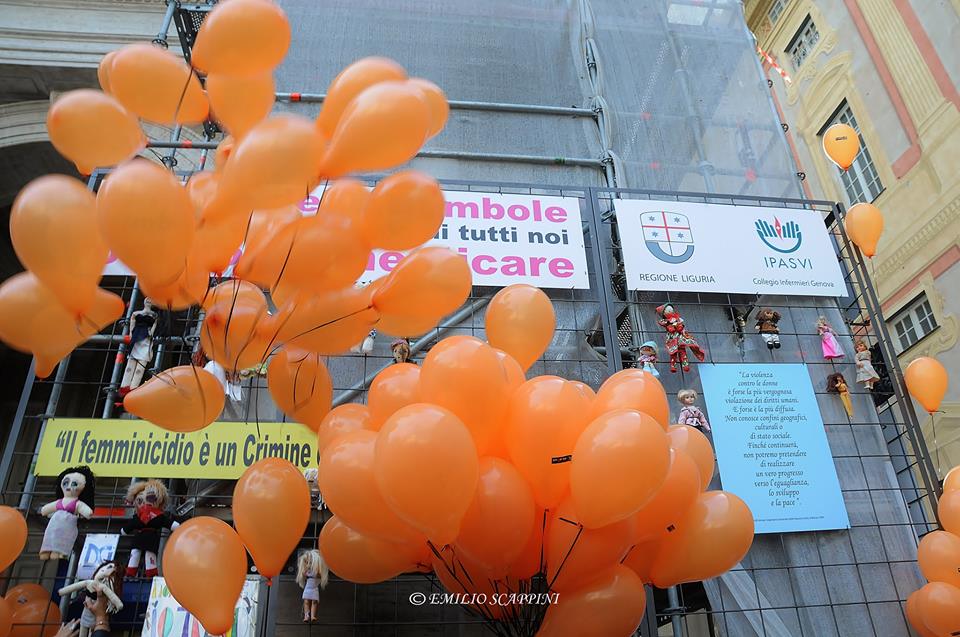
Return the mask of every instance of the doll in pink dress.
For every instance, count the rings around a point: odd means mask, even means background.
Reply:
[[[843,358],[845,356],[837,340],[833,329],[826,320],[825,316],[820,316],[817,321],[817,331],[821,338],[823,357],[828,360]]]

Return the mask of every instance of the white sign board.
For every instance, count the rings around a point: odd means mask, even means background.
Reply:
[[[836,253],[820,213],[812,210],[757,207],[653,200],[616,200],[615,207],[623,251],[628,289],[635,290],[680,291],[821,296],[843,296],[847,293]]]
[[[101,563],[114,560],[119,539],[119,534],[86,534],[78,562],[76,576],[78,580],[91,579],[95,570]]]

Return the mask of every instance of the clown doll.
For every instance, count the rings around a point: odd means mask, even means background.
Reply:
[[[114,614],[122,610],[124,606],[119,596],[122,594],[123,577],[120,566],[116,562],[110,561],[101,563],[94,572],[91,579],[79,581],[62,588],[58,592],[62,596],[79,591],[83,591],[83,597],[97,600],[99,595],[104,595],[107,599],[107,612]],[[87,637],[95,624],[95,617],[92,611],[85,606],[80,619],[80,637]]]
[[[40,561],[66,559],[72,551],[78,536],[78,518],[90,519],[93,514],[95,491],[95,478],[89,467],[81,466],[65,469],[58,477],[56,491],[58,499],[43,506],[38,513],[49,518],[39,553]]]
[[[121,527],[121,534],[133,536],[133,546],[125,573],[129,577],[133,577],[137,574],[142,558],[144,559],[144,577],[151,578],[158,574],[157,559],[162,529],[174,530],[180,525],[166,510],[168,495],[167,489],[159,480],[149,480],[131,484],[126,497],[127,502],[135,507],[134,515]]]
[[[844,377],[841,373],[837,372],[829,375],[827,379],[827,392],[838,394],[849,418],[853,418],[853,411],[850,393],[847,383]]]
[[[690,368],[687,359],[687,349],[691,350],[697,359],[702,362],[705,358],[705,353],[695,338],[686,330],[684,320],[670,303],[659,306],[655,310],[660,318],[657,322],[667,333],[666,345],[667,351],[670,356],[670,371],[674,374],[677,370],[677,364],[680,364],[684,372],[689,372]]]

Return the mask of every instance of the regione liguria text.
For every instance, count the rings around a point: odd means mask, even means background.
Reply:
[[[835,250],[820,213],[814,210],[774,208],[653,200],[616,200],[615,205],[629,290],[681,291],[822,296],[844,296],[846,290]]]

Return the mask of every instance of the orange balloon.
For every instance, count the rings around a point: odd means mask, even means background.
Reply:
[[[960,585],[960,538],[951,532],[938,530],[925,535],[920,541],[917,552],[917,560],[922,573],[930,581],[940,581],[956,586]]]
[[[507,380],[499,359],[491,347],[482,341],[472,336],[459,335],[442,339],[425,357],[420,375],[419,392],[420,400],[440,406],[451,411],[469,429],[480,455],[486,452],[501,426],[507,407],[508,391]]]
[[[838,124],[831,125],[824,133],[822,139],[823,150],[830,160],[840,168],[845,171],[851,166],[859,152],[860,146],[859,136],[855,129],[845,124]]]
[[[420,401],[419,392],[420,369],[417,365],[409,363],[402,363],[389,366],[377,374],[370,386],[367,399],[367,403],[370,411],[372,429],[378,431],[390,416],[401,408]]]
[[[907,599],[905,605],[905,614],[911,627],[921,637],[938,637],[938,635],[929,629],[923,621],[918,606],[921,594],[920,589],[910,594]]]
[[[508,389],[509,396],[527,380],[523,370],[514,358],[502,350],[493,348],[500,361],[507,379]]]
[[[648,373],[638,369],[622,370],[607,379],[600,388],[592,405],[591,413],[594,418],[613,410],[622,409],[632,409],[648,414],[656,420],[665,432],[670,425],[669,404],[663,387],[657,378]]]
[[[960,588],[941,582],[931,582],[922,587],[918,592],[917,597],[916,609],[925,627],[935,635],[943,637],[948,636],[960,631]]]
[[[221,187],[224,195],[234,200],[242,200],[249,208],[274,208],[297,203],[311,190],[310,186],[318,172],[325,142],[317,133],[312,121],[297,115],[284,113],[271,116],[256,124],[236,145],[223,172]]]
[[[223,635],[233,627],[234,612],[246,579],[247,561],[243,543],[233,528],[219,519],[208,517],[196,517],[186,521],[176,529],[167,542],[162,559],[163,573],[171,594],[191,614],[199,620],[205,630],[212,635]]]
[[[215,200],[219,186],[220,174],[212,171],[204,171],[193,173],[189,178],[185,185],[189,197],[194,208],[195,216],[198,221],[202,218],[202,214],[205,208]]]
[[[203,309],[208,312],[215,306],[224,302],[233,305],[258,307],[266,307],[266,299],[261,289],[255,285],[243,280],[233,279],[221,283],[210,290],[203,303]]]
[[[222,174],[231,156],[236,145],[236,141],[232,135],[226,135],[217,146],[214,153],[214,167],[215,171]]]
[[[391,542],[418,543],[425,545],[426,539],[423,534],[415,530],[393,513],[378,489],[374,472],[376,432],[365,429],[358,429],[338,436],[325,446],[319,465],[318,486],[324,497],[325,503],[344,524],[368,537]]]
[[[876,252],[877,244],[883,232],[884,222],[883,216],[879,209],[869,203],[863,202],[853,206],[848,210],[844,219],[844,228],[848,236],[860,249],[864,256],[873,257]]]
[[[292,252],[293,244],[300,226],[301,219],[298,214],[294,219],[286,212],[277,213],[280,209],[262,211],[256,211],[251,215],[243,252],[234,269],[234,275],[262,287],[272,289],[280,284],[281,276]],[[291,282],[287,282],[287,289],[298,290]]]
[[[616,565],[598,573],[591,581],[578,590],[558,595],[557,604],[550,604],[537,635],[543,637],[629,636],[636,633],[646,609],[646,594],[643,583],[633,571],[622,565]]]
[[[12,627],[10,633],[10,637],[52,637],[58,633],[61,621],[61,614],[58,606],[49,600],[49,595],[44,599],[32,601],[13,609],[13,614],[11,618]]]
[[[313,295],[300,294],[286,301],[271,320],[271,332],[277,342],[285,342],[296,348],[327,355],[342,354],[364,339],[376,322],[380,314],[370,306],[369,290],[350,288],[335,290]]]
[[[234,489],[232,501],[234,520],[238,535],[249,552],[259,572],[269,580],[282,572],[289,557],[295,550],[308,524],[311,513],[310,489],[301,470],[284,458],[268,457],[258,461],[246,469]]]
[[[146,140],[135,116],[128,111],[113,97],[97,90],[81,89],[65,93],[55,100],[48,110],[46,123],[51,142],[58,152],[76,165],[79,172],[85,175],[91,174],[95,168],[116,165],[129,159],[146,147]]]
[[[113,60],[117,52],[116,51],[112,51],[105,54],[98,66],[97,74],[98,76],[98,82],[103,92],[109,94],[111,93],[110,84],[110,73]]]
[[[626,555],[632,545],[635,532],[632,521],[628,519],[596,529],[587,529],[580,524],[570,498],[566,498],[551,513],[551,519],[547,529],[545,550],[547,582],[552,590],[559,591],[562,598],[566,593],[579,589],[595,577],[597,572],[618,564]]]
[[[670,439],[670,445],[673,449],[684,452],[694,461],[697,466],[700,479],[701,490],[705,490],[712,479],[714,470],[715,462],[713,449],[709,441],[704,434],[695,428],[687,425],[671,425],[668,430],[668,435]]]
[[[226,301],[217,303],[208,309],[201,328],[200,343],[208,357],[219,363],[228,371],[237,371],[250,368],[264,362],[269,356],[271,347],[278,345],[275,338],[276,333],[267,312],[266,301],[261,292],[259,299],[252,298],[241,303],[239,295],[236,302]]]
[[[11,606],[13,606],[0,596],[0,637],[8,637],[12,629],[13,612]]]
[[[570,473],[569,458],[579,437],[589,422],[589,401],[576,387],[564,379],[554,376],[540,376],[525,382],[511,394],[505,419],[503,436],[512,462],[531,486],[538,506],[552,510],[560,501],[569,487]]]
[[[550,518],[550,513],[537,506],[534,511],[534,522],[530,533],[520,554],[508,567],[508,577],[522,580],[531,578],[536,574],[544,571],[545,553],[544,537]]]
[[[10,212],[10,234],[14,249],[19,259],[57,298],[72,314],[81,315],[90,308],[107,258],[107,249],[97,228],[96,198],[80,181],[63,175],[46,175],[30,182],[15,199]]]
[[[487,308],[485,319],[485,328],[488,340],[492,346],[503,350],[511,355],[525,371],[544,353],[552,340],[556,325],[556,319],[551,300],[538,288],[524,284],[514,284],[499,291],[493,298]]]
[[[331,376],[319,355],[301,350],[282,348],[271,358],[267,373],[268,386],[271,396],[278,406],[291,420],[304,424],[316,432],[331,408],[333,390]]]
[[[960,533],[960,493],[944,490],[938,502],[938,515],[942,528],[947,531],[955,534]],[[957,584],[960,585],[960,579]]]
[[[20,556],[26,544],[27,534],[27,526],[23,515],[17,510],[7,506],[0,506],[0,534],[4,539],[0,547],[0,572],[5,570]]]
[[[195,68],[209,74],[251,75],[270,71],[280,64],[290,46],[291,34],[290,24],[284,11],[275,3],[268,0],[230,0],[216,5],[205,17],[192,49],[191,62]]]
[[[136,159],[120,166],[105,179],[97,194],[97,206],[100,231],[108,246],[117,257],[144,279],[160,285],[174,282],[185,267],[194,233],[195,219],[192,204],[186,190],[172,172],[160,165],[143,159]]]
[[[209,105],[198,78],[182,58],[165,49],[147,43],[134,43],[123,47],[115,52],[110,67],[110,85],[112,95],[128,109],[143,119],[162,125],[186,124],[200,124],[206,120],[209,112]]]
[[[378,83],[365,89],[349,102],[337,123],[322,163],[322,174],[331,177],[338,177],[353,172],[369,172],[389,169],[407,162],[416,156],[431,130],[431,108],[423,92],[414,85],[399,81],[388,81]]]
[[[444,198],[438,182],[430,176],[418,171],[409,170],[396,173],[380,181],[372,193],[363,214],[362,232],[367,245],[390,250],[411,250],[432,239],[440,227],[444,217]]]
[[[434,83],[422,78],[410,78],[407,83],[420,89],[425,97],[430,107],[431,117],[428,137],[433,137],[440,133],[445,126],[449,116],[449,105],[445,93]]]
[[[655,558],[660,547],[660,541],[649,541],[635,544],[621,563],[636,573],[645,584],[652,583],[652,579],[651,572]]]
[[[959,465],[952,468],[944,477],[942,489],[944,493],[960,489],[960,465]]]
[[[407,337],[422,334],[436,325],[440,319],[461,306],[469,296],[472,286],[471,272],[465,258],[447,248],[439,247],[425,247],[408,254],[392,272],[379,281],[373,295],[373,305],[383,315],[377,329],[396,336]]]
[[[157,285],[145,279],[140,279],[139,284],[144,295],[152,299],[156,304],[169,310],[178,311],[201,303],[207,293],[209,284],[209,270],[201,265],[196,265],[188,258],[185,268],[174,282],[166,284]]]
[[[422,552],[418,546],[390,542],[369,537],[349,528],[335,515],[323,525],[318,542],[319,548],[331,570],[341,578],[358,584],[374,584],[390,579],[402,573],[417,570],[421,566]]]
[[[364,429],[371,429],[369,411],[366,405],[351,403],[347,403],[333,408],[322,421],[317,432],[317,447],[318,453],[322,454],[328,445],[341,435]]]
[[[183,365],[164,370],[148,381],[125,396],[123,402],[125,411],[170,431],[184,433],[200,430],[216,420],[223,410],[225,398],[224,388],[213,374],[191,365]]]
[[[192,265],[207,272],[221,272],[225,271],[237,253],[243,240],[248,224],[246,219],[234,216],[215,221],[201,220],[197,225],[187,262],[189,271]]]
[[[206,79],[206,88],[214,116],[220,122],[237,138],[241,138],[256,124],[266,117],[272,110],[275,99],[275,91],[272,73],[265,72],[253,75],[237,75],[211,74]]]
[[[949,375],[944,367],[937,359],[925,356],[912,360],[904,371],[904,378],[909,392],[924,408],[927,412],[932,414],[938,410],[948,386]]]
[[[572,384],[591,402],[596,398],[596,392],[589,386],[582,382],[578,381],[568,381]]]
[[[332,213],[326,213],[311,217],[305,217],[298,222],[293,240],[276,282],[272,285],[281,284],[308,292],[319,292],[338,289],[353,285],[364,272],[370,253],[370,247],[364,239],[357,221],[350,216]]]
[[[701,491],[699,471],[693,460],[683,451],[670,449],[671,461],[669,469],[662,485],[652,499],[633,515],[638,534],[636,538],[638,542],[658,539],[671,532],[692,505]]]
[[[580,436],[573,451],[570,474],[571,495],[580,521],[587,528],[598,528],[630,517],[654,497],[666,478],[670,463],[669,440],[658,423],[646,413],[623,409],[608,412],[592,421]],[[641,457],[645,460],[641,464],[636,460]]]
[[[12,612],[16,612],[19,607],[35,601],[49,600],[51,596],[50,592],[41,585],[33,583],[22,583],[8,589],[5,598],[11,605]]]
[[[371,193],[360,180],[343,178],[335,181],[323,193],[316,214],[332,213],[350,217],[362,226],[363,214],[371,198]]]
[[[455,545],[457,551],[483,566],[492,577],[498,579],[506,576],[510,566],[522,553],[534,529],[535,506],[532,492],[520,473],[507,461],[499,458],[485,457],[479,460],[479,479],[476,491],[462,521]]]
[[[317,126],[326,138],[331,138],[346,108],[362,91],[380,82],[406,80],[407,75],[402,66],[390,59],[381,57],[367,57],[356,61],[344,68],[331,83],[328,87],[321,111],[316,120]]]
[[[727,571],[738,563],[746,554],[752,544],[754,533],[754,523],[751,511],[739,497],[723,491],[712,491],[700,494],[687,513],[672,532],[663,539],[652,569],[653,583],[661,589],[681,583],[710,579]]]
[[[453,542],[459,531],[461,521],[469,506],[477,485],[479,471],[476,447],[466,427],[453,413],[437,405],[420,403],[401,408],[381,428],[376,443],[374,470],[378,486],[390,509],[406,522],[426,535],[434,544],[441,546]],[[444,485],[442,491],[434,488],[440,484]]]

